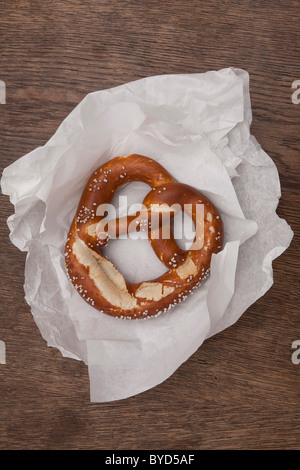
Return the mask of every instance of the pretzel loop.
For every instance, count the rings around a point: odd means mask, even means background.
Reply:
[[[95,171],[89,179],[81,197],[75,216],[71,224],[65,248],[65,262],[67,275],[78,292],[86,302],[102,312],[120,318],[132,319],[152,317],[168,310],[182,301],[209,275],[212,254],[221,251],[223,240],[223,226],[221,218],[214,205],[196,189],[178,182],[157,162],[147,157],[135,154],[125,157],[117,157],[109,161]],[[117,237],[133,230],[142,230],[147,232],[150,244],[157,256],[169,270],[161,276],[149,281],[138,283],[129,283],[109,259],[103,255],[102,248],[112,236]],[[150,190],[143,201],[143,209],[140,213],[106,222],[105,214],[116,192],[122,185],[134,181],[142,181],[150,186]],[[175,215],[181,211],[187,213],[193,221],[195,229],[195,237],[188,251],[181,249],[175,240],[172,225]]]

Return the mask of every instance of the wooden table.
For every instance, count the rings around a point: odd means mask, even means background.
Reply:
[[[136,79],[156,74],[200,72],[232,66],[249,71],[253,116],[252,133],[275,162],[280,173],[282,192],[278,212],[292,227],[296,235],[289,249],[274,262],[274,286],[248,310],[236,324],[209,340],[164,383],[137,396],[117,402],[94,404],[89,403],[89,379],[85,363],[62,357],[58,350],[48,347],[39,332],[24,298],[23,288],[25,255],[9,242],[6,220],[13,210],[8,198],[1,195],[0,243],[1,249],[1,300],[0,339],[6,343],[6,364],[0,365],[0,449],[182,449],[294,449],[300,446],[300,366],[291,361],[293,341],[300,340],[299,291],[299,182],[300,106],[292,102],[292,83],[300,77],[299,1],[239,1],[161,0],[141,1],[75,0],[67,1],[1,0],[1,58],[0,79],[6,83],[6,105],[0,105],[1,169],[48,140],[65,117],[88,92],[112,87]]]

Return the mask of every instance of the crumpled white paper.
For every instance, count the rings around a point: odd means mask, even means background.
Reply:
[[[15,213],[7,220],[12,243],[27,254],[25,269],[25,296],[37,325],[48,345],[58,348],[64,356],[84,361],[88,366],[90,381],[90,401],[101,402],[122,399],[140,393],[164,381],[201,346],[204,340],[235,323],[247,308],[266,292],[273,284],[272,261],[288,247],[293,236],[291,228],[275,213],[281,192],[278,172],[273,162],[250,133],[251,115],[248,73],[240,69],[227,68],[206,73],[153,76],[110,89],[89,93],[67,117],[47,143],[21,158],[4,170],[1,181],[2,192],[10,197]],[[102,314],[83,301],[65,276],[63,251],[69,227],[87,179],[96,168],[114,156],[138,153],[157,159],[178,181],[195,187],[207,195],[218,208],[224,221],[225,235],[224,249],[212,258],[211,276],[185,301],[173,309],[157,317],[144,320],[121,320]],[[112,240],[106,249],[107,255],[130,281],[148,280],[164,272],[165,268],[157,259],[147,240]],[[126,185],[119,194],[128,195],[130,204],[141,202],[149,187],[139,182]]]

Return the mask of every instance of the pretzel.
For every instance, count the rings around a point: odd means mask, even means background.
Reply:
[[[187,298],[209,275],[212,254],[217,253],[222,249],[223,237],[223,225],[219,212],[210,200],[193,187],[177,182],[157,161],[141,155],[134,154],[127,156],[115,157],[97,169],[90,177],[82,194],[77,210],[70,227],[65,248],[65,263],[67,276],[83,299],[90,305],[104,313],[118,318],[131,319],[150,318],[168,310]],[[103,255],[102,248],[110,241],[113,224],[115,228],[115,236],[129,232],[134,224],[137,230],[147,231],[150,244],[160,260],[169,270],[155,279],[138,283],[129,283],[110,260]],[[141,181],[149,185],[151,189],[143,200],[143,209],[137,214],[107,222],[104,212],[97,215],[97,209],[111,203],[116,191],[123,185],[133,181]],[[171,222],[180,209],[188,213],[197,228],[193,242],[188,250],[181,249],[176,242],[171,224],[169,239],[162,236],[164,224],[162,220],[164,213],[169,213]],[[158,222],[151,227],[151,215],[159,214]]]

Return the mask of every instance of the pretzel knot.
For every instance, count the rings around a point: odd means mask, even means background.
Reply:
[[[211,202],[197,190],[187,185],[178,182],[157,162],[145,156],[134,154],[126,157],[116,157],[104,164],[91,175],[82,194],[75,216],[71,224],[65,248],[65,264],[68,277],[83,299],[95,308],[106,314],[121,318],[132,319],[153,317],[168,310],[187,298],[193,291],[209,274],[212,254],[221,251],[223,240],[223,225],[219,212]],[[149,241],[155,253],[168,270],[158,278],[140,283],[129,283],[110,260],[103,255],[102,248],[111,239],[135,231],[143,231],[147,233]],[[148,184],[151,189],[144,199],[142,210],[134,215],[107,221],[106,207],[110,204],[117,190],[123,185],[133,181],[141,181]],[[181,249],[176,242],[172,224],[174,217],[179,211],[186,212],[193,221],[195,229],[194,240],[188,250]]]

